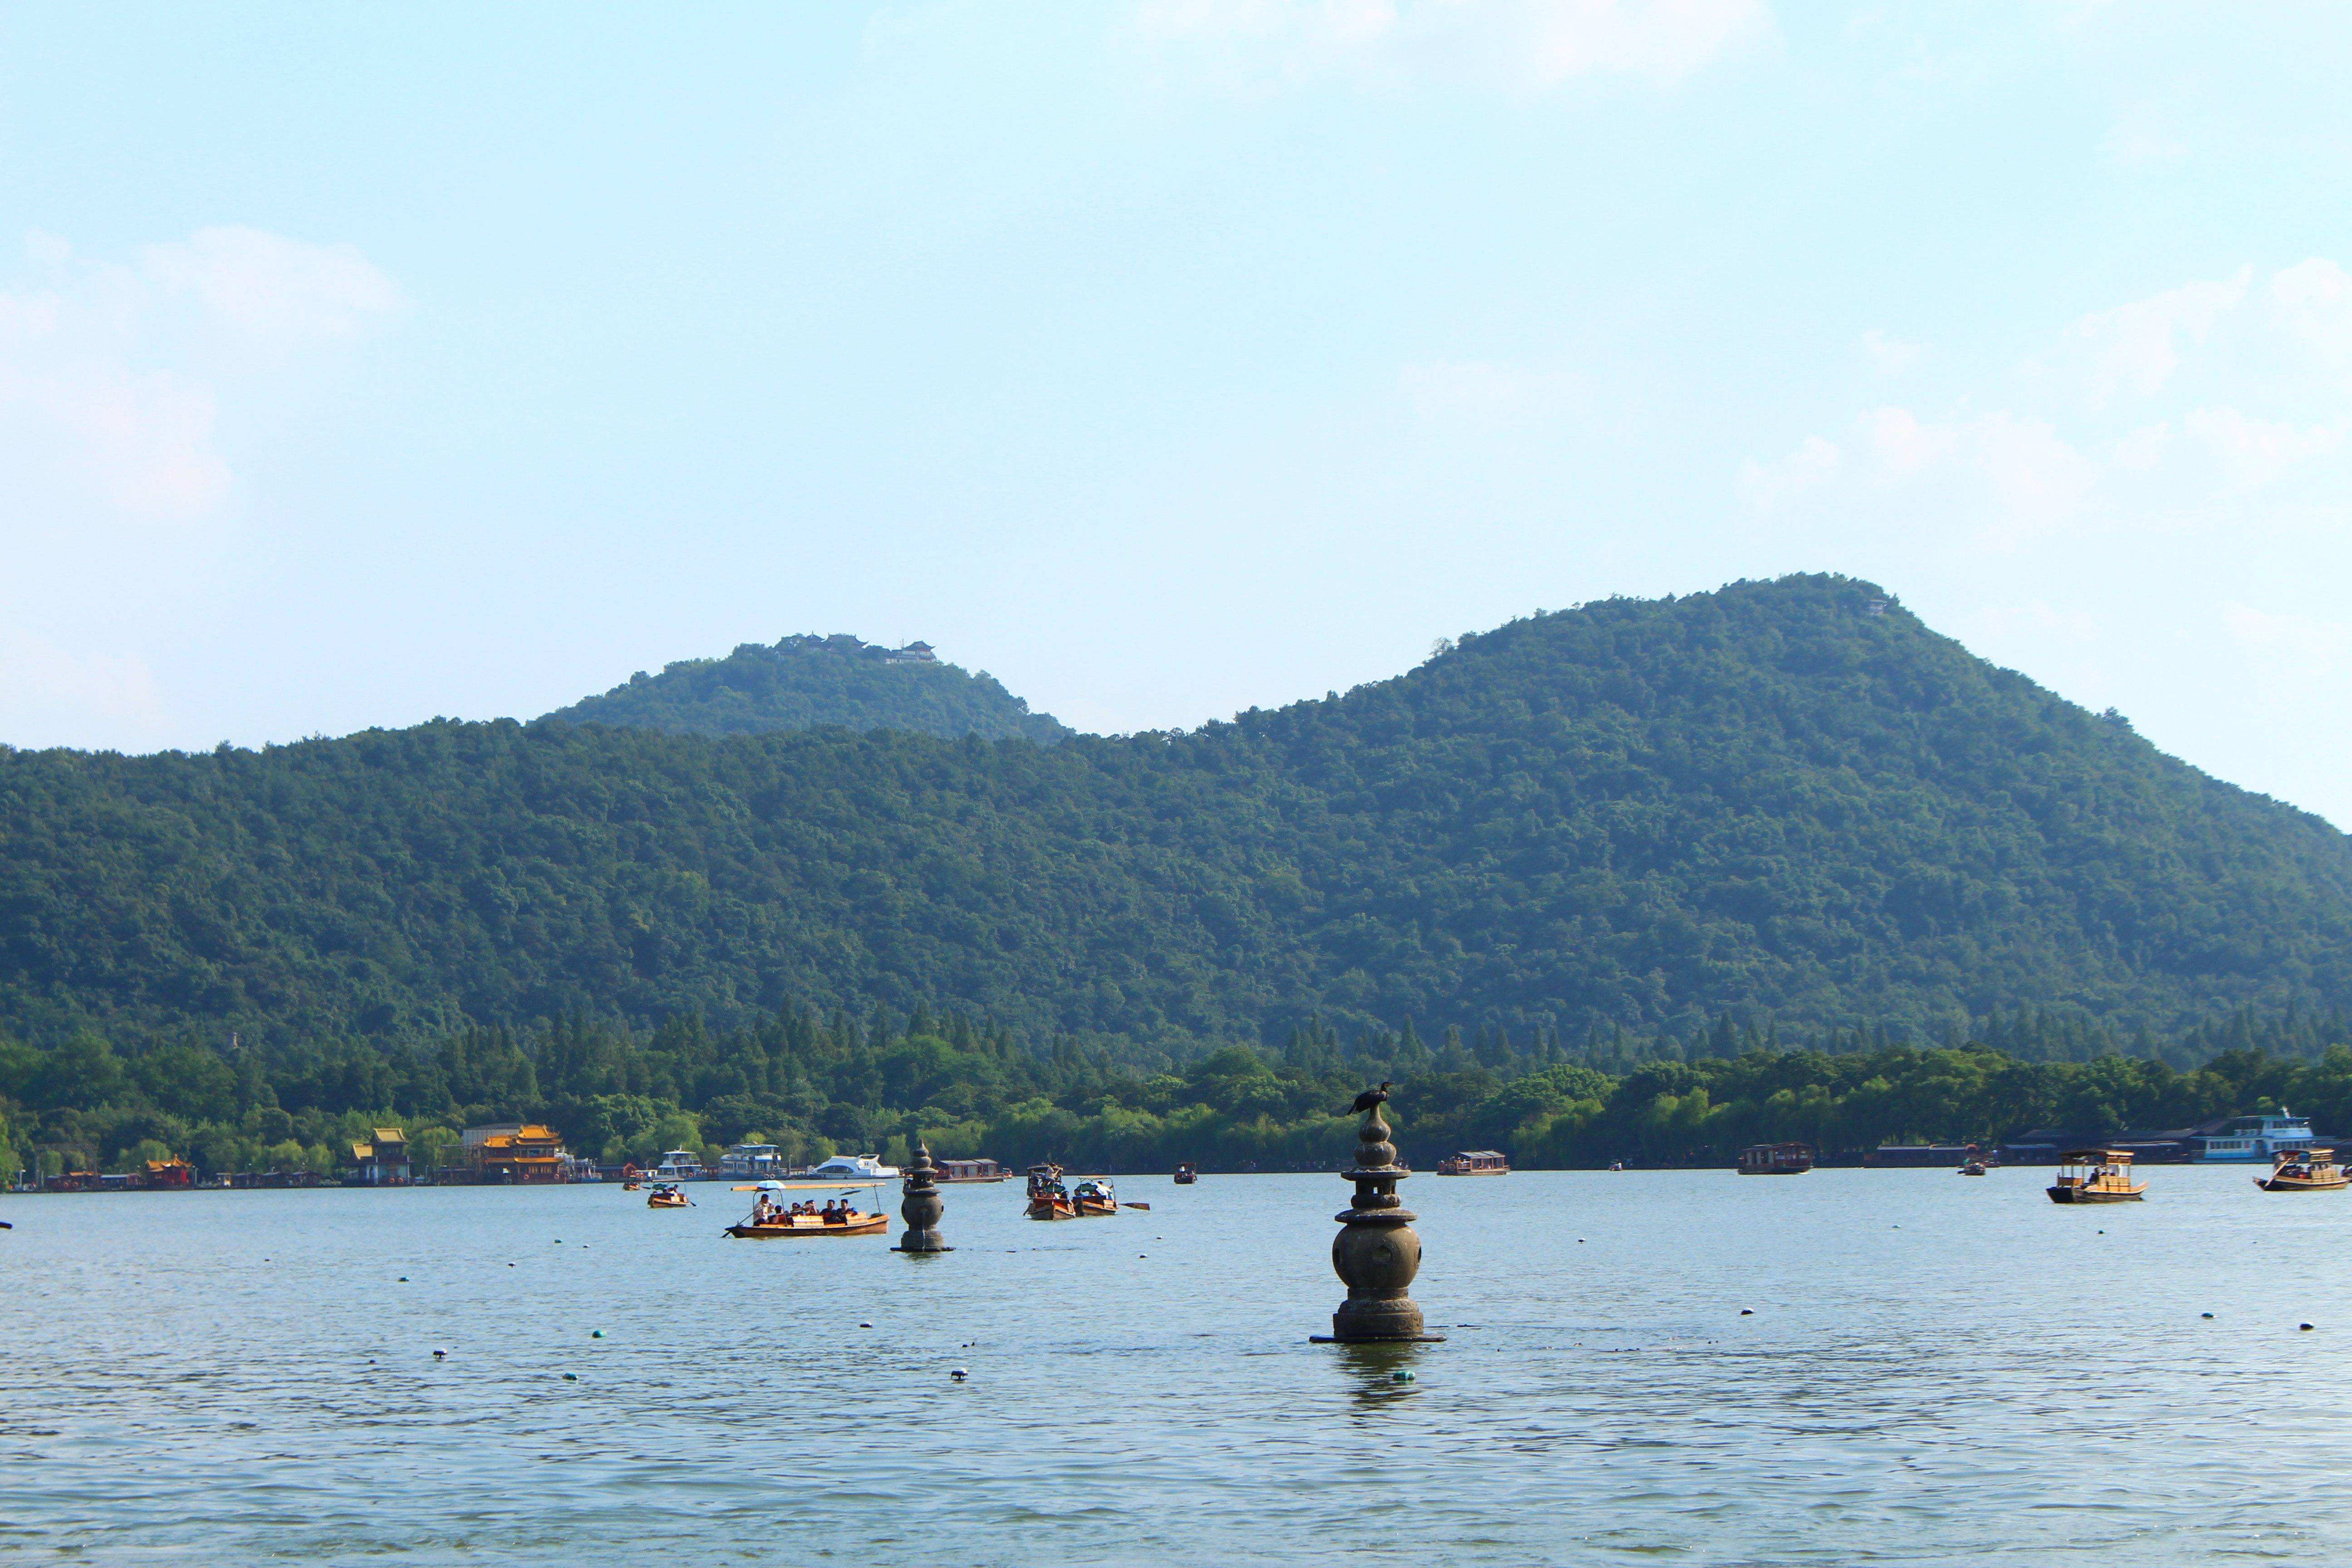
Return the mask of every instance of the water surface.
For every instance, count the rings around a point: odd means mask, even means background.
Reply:
[[[2156,1168],[2146,1205],[2059,1209],[2040,1195],[2047,1173],[1824,1172],[1749,1179],[1726,1172],[1546,1173],[1407,1183],[1427,1251],[1415,1295],[1447,1343],[1369,1352],[1312,1344],[1340,1294],[1327,1251],[1348,1186],[1332,1175],[1124,1179],[1121,1195],[1154,1205],[1109,1221],[1025,1222],[1017,1184],[946,1188],[950,1256],[910,1259],[878,1239],[747,1243],[720,1237],[740,1197],[706,1183],[690,1210],[657,1213],[616,1186],[5,1197],[0,1237],[0,1563],[729,1563],[940,1565],[1336,1563],[2130,1563],[2291,1560],[2352,1545],[2352,1506],[2332,1420],[2351,1395],[2352,1194],[2261,1194],[2242,1168]]]

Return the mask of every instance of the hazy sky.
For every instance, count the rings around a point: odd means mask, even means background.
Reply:
[[[1589,599],[1822,568],[1876,579],[1932,624],[2223,776],[2352,822],[2352,6],[2142,0],[1793,5],[1776,0],[1152,0],[1126,4],[342,7],[305,4],[0,8],[0,740],[152,750],[544,710],[667,662],[803,631],[929,641],[1082,729],[1173,727],[1397,673],[1444,636]]]

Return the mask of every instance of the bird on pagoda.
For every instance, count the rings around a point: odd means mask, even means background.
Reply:
[[[1389,1091],[1393,1084],[1389,1080],[1383,1080],[1376,1089],[1368,1089],[1359,1094],[1352,1103],[1350,1110],[1355,1113],[1368,1113],[1389,1100]]]

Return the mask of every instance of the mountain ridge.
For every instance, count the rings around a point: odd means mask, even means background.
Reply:
[[[1927,1033],[2017,1005],[2069,1008],[2122,1027],[2179,1028],[2239,1006],[2336,1008],[2352,1002],[2352,842],[2315,817],[2220,782],[1924,626],[1869,583],[1808,575],[1666,600],[1610,600],[1508,623],[1386,681],[1177,733],[1028,742],[824,728],[713,737],[560,720],[431,724],[249,752],[149,757],[15,752],[0,759],[0,1023],[48,1036],[74,1026],[402,1038],[579,1015],[737,1023],[790,1002],[831,1009],[952,1002],[1040,1038],[1057,1034],[1162,1044],[1274,1037],[1308,1016],[1356,1029],[1450,1023],[1560,1033],[1698,1028],[1727,1012],[1816,1026],[1873,1020]]]

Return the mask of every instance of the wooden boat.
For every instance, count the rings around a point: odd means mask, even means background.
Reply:
[[[1063,1184],[1061,1167],[1047,1163],[1028,1167],[1026,1216],[1034,1220],[1059,1220],[1076,1218],[1077,1211]]]
[[[2062,1172],[2046,1194],[2054,1204],[2107,1203],[2142,1200],[2147,1184],[2131,1182],[2133,1155],[2124,1150],[2081,1150],[2062,1155]]]
[[[1814,1162],[1814,1150],[1803,1142],[1784,1142],[1776,1143],[1760,1143],[1745,1148],[1738,1157],[1738,1169],[1740,1174],[1790,1174],[1804,1173],[1811,1169]]]
[[[1957,1173],[1966,1176],[1982,1176],[1987,1174],[1990,1168],[1984,1161],[1974,1160],[1957,1167]]]
[[[938,1162],[938,1173],[933,1179],[937,1184],[983,1183],[998,1183],[1010,1179],[1013,1173],[991,1159],[974,1158],[971,1159],[942,1159]]]
[[[1107,1178],[1091,1177],[1081,1179],[1071,1191],[1071,1197],[1076,1215],[1081,1217],[1098,1217],[1117,1215],[1119,1206],[1111,1183]]]
[[[657,1183],[647,1194],[647,1206],[657,1208],[670,1208],[689,1206],[690,1201],[680,1186],[673,1183]]]
[[[2335,1161],[2331,1148],[2315,1147],[2302,1150],[2283,1151],[2273,1155],[2273,1169],[2268,1178],[2255,1178],[2255,1184],[2267,1192],[2344,1191],[2352,1179]]]
[[[1177,1166],[1173,1177],[1174,1184],[1195,1184],[1199,1179],[1196,1166],[1192,1162],[1183,1162]]]
[[[1436,1167],[1436,1174],[1454,1176],[1481,1175],[1498,1175],[1509,1173],[1509,1163],[1507,1156],[1497,1151],[1471,1151],[1458,1152],[1440,1160]]]
[[[734,1238],[793,1238],[824,1237],[868,1236],[886,1232],[889,1224],[887,1214],[853,1211],[833,1221],[817,1215],[771,1215],[768,1218],[746,1221],[728,1227],[727,1234]]]
[[[627,1181],[623,1184],[622,1189],[625,1192],[633,1192],[641,1190],[642,1184],[635,1181]]]

